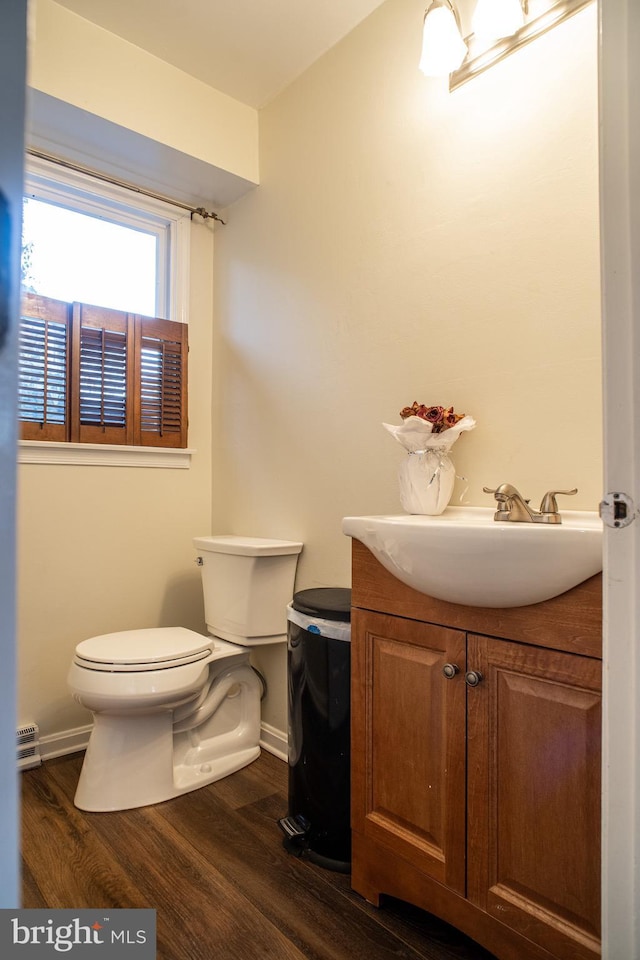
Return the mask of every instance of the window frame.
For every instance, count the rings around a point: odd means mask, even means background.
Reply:
[[[157,238],[156,318],[188,325],[189,270],[191,218],[189,212],[168,202],[147,196],[137,191],[135,187],[128,188],[39,157],[26,156],[23,197],[47,201],[62,207],[154,233]],[[68,463],[189,467],[192,451],[184,446],[180,448],[101,444],[100,455],[95,454],[95,444],[45,440],[19,440],[19,462]]]

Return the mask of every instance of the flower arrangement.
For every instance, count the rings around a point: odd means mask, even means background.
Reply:
[[[417,453],[436,448],[449,449],[462,432],[475,428],[475,420],[468,415],[456,413],[453,406],[447,408],[439,405],[429,406],[414,401],[412,405],[403,408],[399,413],[403,423],[399,426],[382,424],[410,453]]]
[[[414,401],[411,407],[404,407],[400,412],[400,416],[404,421],[413,415],[432,424],[432,433],[440,433],[456,425],[466,415],[455,413],[453,406],[446,409],[441,406],[427,406]]]
[[[384,423],[383,425],[405,449],[410,456],[399,465],[400,498],[403,507],[408,513],[437,515],[445,509],[451,497],[455,480],[455,469],[449,457],[450,450],[462,432],[473,429],[477,423],[471,416],[454,412],[454,407],[428,406],[415,401],[412,405],[403,408],[400,412],[402,422],[400,426]]]

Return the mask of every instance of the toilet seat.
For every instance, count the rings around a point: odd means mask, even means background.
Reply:
[[[215,646],[212,638],[208,638],[182,627],[168,627],[133,630],[96,636],[83,641],[76,647],[75,664],[89,670],[113,673],[142,672],[169,669],[205,660],[210,657]]]

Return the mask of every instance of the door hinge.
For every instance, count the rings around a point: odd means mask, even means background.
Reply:
[[[599,505],[599,513],[605,525],[615,528],[620,528],[629,525],[635,518],[635,507],[632,498],[626,494],[621,492],[606,493]]]

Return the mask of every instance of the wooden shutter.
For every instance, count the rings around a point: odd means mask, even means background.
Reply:
[[[137,316],[135,320],[136,333],[135,392],[135,421],[136,425],[135,444],[147,446],[186,447],[187,440],[187,328],[185,324],[159,319]]]
[[[32,294],[23,296],[19,336],[18,411],[21,438],[31,440],[65,441],[69,439],[69,402],[70,304]]]
[[[174,447],[187,447],[187,327],[183,324],[80,303],[70,304],[30,294],[24,297],[20,330],[19,375],[19,414],[22,438],[79,442]]]
[[[133,382],[133,318],[123,312],[105,308],[76,303],[73,306],[73,356],[71,389],[72,393],[72,422],[71,439],[81,442],[133,444],[133,405],[131,401]]]

